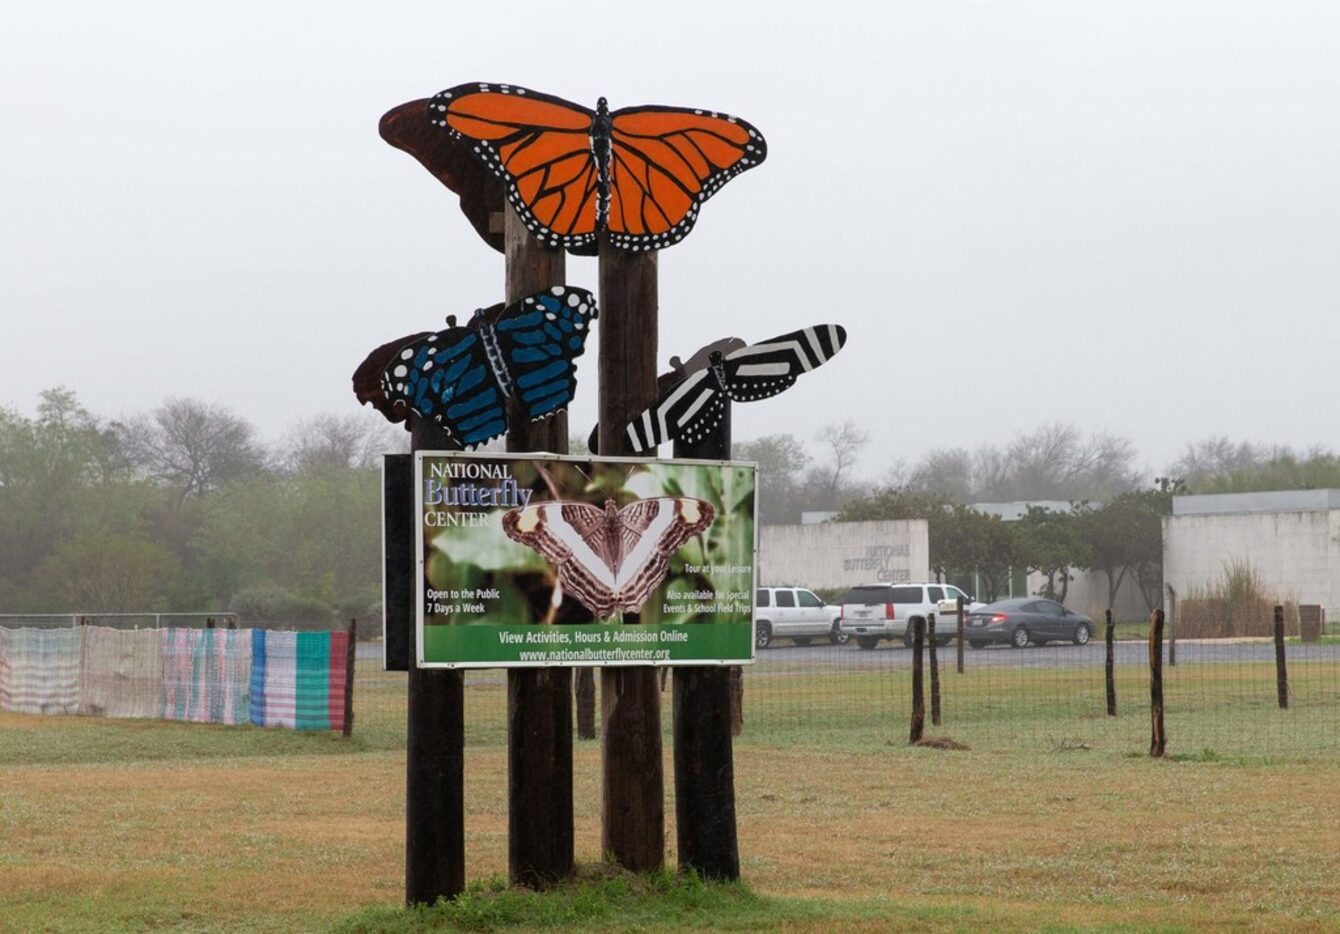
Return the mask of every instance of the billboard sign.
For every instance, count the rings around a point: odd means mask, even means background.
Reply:
[[[752,626],[757,544],[755,520],[756,466],[729,462],[422,451],[415,454],[418,665],[425,667],[504,667],[737,664],[752,661]]]

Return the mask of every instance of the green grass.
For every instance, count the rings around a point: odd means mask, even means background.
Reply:
[[[744,883],[715,884],[668,871],[637,875],[606,865],[580,867],[577,878],[542,892],[509,888],[501,877],[474,883],[459,898],[430,907],[373,909],[357,914],[336,928],[349,934],[384,934],[438,930],[492,931],[505,928],[535,930],[761,930],[793,925],[808,927],[891,920],[891,905],[862,901],[846,903],[813,899],[790,899],[757,895]]]
[[[355,737],[164,722],[0,715],[0,930],[129,931],[709,930],[871,931],[1074,930],[1338,930],[1340,903],[1340,672],[1330,659],[1292,666],[1293,708],[1276,707],[1273,663],[1183,664],[1167,671],[1169,757],[1148,759],[1148,681],[1140,665],[1118,668],[1119,717],[1105,717],[1101,663],[1078,669],[975,665],[969,651],[966,674],[943,671],[944,724],[926,730],[970,745],[963,753],[907,746],[910,681],[904,650],[881,649],[884,671],[808,667],[792,675],[756,668],[745,675],[744,733],[734,743],[742,884],[720,886],[666,873],[635,877],[600,863],[600,743],[575,742],[574,799],[579,878],[545,893],[510,890],[497,880],[507,869],[506,677],[497,672],[467,675],[466,826],[467,874],[476,881],[463,899],[430,909],[403,910],[405,677],[359,665]],[[669,691],[663,697],[668,864],[675,865]],[[1018,658],[1044,659],[1046,648]]]

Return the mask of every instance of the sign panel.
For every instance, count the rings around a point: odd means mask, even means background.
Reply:
[[[415,454],[417,585],[417,659],[422,667],[471,667],[741,664],[752,660],[756,551],[756,467],[749,463],[421,451]]]

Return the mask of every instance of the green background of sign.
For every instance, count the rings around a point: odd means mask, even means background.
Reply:
[[[544,626],[558,572],[537,552],[506,537],[500,519],[509,507],[461,507],[423,503],[425,484],[435,463],[449,472],[465,464],[503,466],[509,478],[532,493],[529,506],[558,499],[602,506],[611,498],[619,508],[637,500],[660,496],[691,496],[708,502],[716,513],[708,531],[686,543],[670,561],[670,572],[643,605],[638,628],[678,630],[690,634],[689,642],[621,643],[623,649],[669,649],[669,657],[654,663],[749,662],[752,658],[752,607],[755,583],[755,469],[752,465],[623,459],[515,457],[423,452],[416,458],[421,560],[418,619],[423,665],[573,665],[620,664],[616,661],[521,660],[520,653],[544,651],[544,644],[503,644],[498,633],[543,630],[625,630],[620,616],[588,623],[570,613],[558,621],[577,625]],[[748,612],[666,613],[666,607],[714,601],[667,597],[667,592],[686,593],[713,591],[722,602],[732,592]],[[453,613],[432,612],[427,590],[473,594],[497,590],[498,596],[489,600],[463,599]],[[497,478],[438,478],[438,482],[498,486]],[[443,525],[445,512],[460,515],[474,524]],[[738,567],[741,571],[691,571],[687,568]],[[574,642],[562,647],[574,652],[583,647]]]
[[[470,667],[486,665],[570,665],[579,667],[627,664],[668,664],[692,662],[749,661],[751,651],[751,628],[737,623],[705,623],[701,624],[617,626],[602,624],[560,626],[446,625],[425,627],[424,658],[430,662],[450,662]],[[522,653],[624,648],[629,651],[669,649],[670,657],[659,661],[627,659],[588,659],[522,660]],[[524,636],[528,633],[563,634],[570,638],[568,644],[503,644],[499,638],[502,632]],[[615,642],[620,633],[627,634],[633,631],[659,634],[662,630],[688,635],[688,642]],[[600,641],[582,644],[576,641],[578,632],[594,636]]]

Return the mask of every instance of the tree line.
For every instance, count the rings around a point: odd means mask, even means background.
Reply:
[[[1010,571],[1020,568],[1043,575],[1041,594],[1064,603],[1074,570],[1101,572],[1107,581],[1109,607],[1128,576],[1136,582],[1150,610],[1160,605],[1162,585],[1162,517],[1171,513],[1172,496],[1183,489],[1176,481],[1161,480],[1156,488],[1123,492],[1101,504],[1074,500],[1062,509],[1031,505],[1019,519],[1008,522],[999,515],[952,501],[942,494],[926,493],[902,487],[885,487],[847,503],[838,517],[839,521],[926,519],[930,560],[938,579],[975,570],[984,590],[976,596],[990,603],[1006,592]]]
[[[275,445],[262,444],[253,426],[225,408],[191,399],[170,399],[149,412],[110,422],[92,413],[67,389],[42,391],[34,418],[0,408],[0,612],[237,611],[250,620],[281,619],[316,622],[371,615],[380,602],[380,452],[405,449],[404,434],[360,413],[315,416],[299,424]]]
[[[281,619],[318,622],[380,615],[380,454],[407,449],[406,434],[364,411],[314,415],[267,445],[252,425],[224,407],[186,398],[168,399],[150,411],[110,420],[91,412],[67,389],[42,391],[33,417],[0,407],[0,613],[236,610],[252,620]],[[760,466],[759,515],[763,523],[795,523],[806,510],[839,512],[842,519],[926,518],[930,523],[932,560],[940,571],[976,568],[997,593],[1011,566],[1041,572],[1049,592],[1062,597],[1074,568],[1106,573],[1112,595],[1129,574],[1153,603],[1161,589],[1160,516],[1168,511],[1173,491],[1222,492],[1340,485],[1340,458],[1322,448],[1301,452],[1212,438],[1192,444],[1167,473],[1183,479],[1150,488],[1135,464],[1135,447],[1128,439],[1084,434],[1070,425],[1046,424],[1005,445],[932,450],[913,465],[886,465],[881,482],[864,480],[858,469],[870,435],[850,420],[825,426],[807,439],[779,433],[735,444],[734,456]],[[1034,509],[1014,524],[967,508],[973,502],[1059,499],[1074,509]]]

